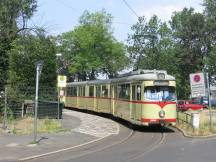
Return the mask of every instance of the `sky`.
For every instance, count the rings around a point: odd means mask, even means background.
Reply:
[[[196,12],[202,12],[203,8],[201,4],[203,0],[38,0],[38,6],[37,11],[32,19],[28,24],[43,27],[47,30],[49,35],[56,35],[73,30],[75,26],[78,26],[79,17],[82,15],[85,10],[92,12],[100,11],[104,9],[113,16],[113,26],[114,35],[116,39],[122,42],[126,42],[127,37],[131,30],[131,26],[137,22],[137,16],[145,16],[148,20],[152,15],[156,15],[163,21],[169,21],[173,12],[176,11],[181,11],[185,7],[193,7]],[[127,6],[128,3],[132,10]]]

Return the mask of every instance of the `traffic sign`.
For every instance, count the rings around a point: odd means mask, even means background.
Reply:
[[[58,76],[58,87],[66,87],[66,76]]]
[[[206,96],[206,91],[205,82],[204,73],[192,73],[194,74],[190,74],[190,79],[191,93],[191,97],[202,97]]]

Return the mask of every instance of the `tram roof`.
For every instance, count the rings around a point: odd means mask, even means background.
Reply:
[[[77,85],[86,85],[87,83],[87,85],[104,84],[117,83],[121,83],[125,82],[126,83],[142,81],[159,80],[161,79],[158,79],[158,71],[157,72],[150,72],[142,74],[127,76],[125,76],[117,78],[112,79],[100,80],[87,81],[75,82],[67,83],[68,86]],[[176,78],[172,76],[167,74],[168,73],[164,73],[165,77],[166,78],[160,80],[169,80],[174,81],[175,79]],[[159,72],[163,72],[161,71],[159,71]]]

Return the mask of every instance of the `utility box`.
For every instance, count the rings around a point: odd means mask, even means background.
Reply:
[[[199,129],[200,116],[199,113],[192,113],[192,124],[194,128]]]

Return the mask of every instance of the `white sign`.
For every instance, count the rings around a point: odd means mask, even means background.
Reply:
[[[60,94],[59,92],[60,97],[63,97],[64,95],[64,90],[60,90]]]
[[[199,97],[206,96],[206,92],[205,83],[204,74],[202,73],[193,73],[195,74],[190,74],[190,79],[191,93],[191,97]]]
[[[58,87],[66,87],[66,76],[58,76]]]
[[[192,113],[192,124],[194,128],[199,128],[199,113]]]

